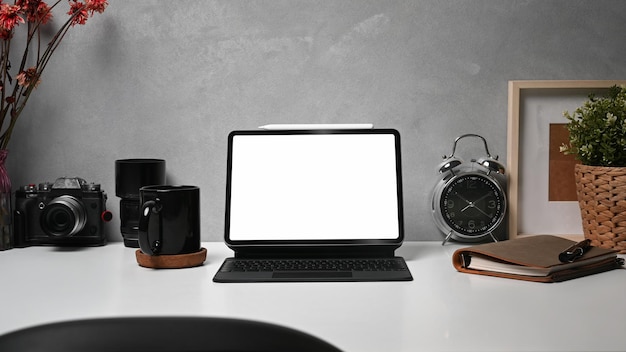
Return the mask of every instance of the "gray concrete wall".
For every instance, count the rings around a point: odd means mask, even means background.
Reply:
[[[429,210],[430,193],[438,176],[434,170],[442,155],[450,152],[454,138],[463,133],[477,133],[487,137],[491,151],[506,162],[507,88],[508,80],[626,79],[626,2],[615,0],[505,0],[357,0],[269,0],[265,1],[149,0],[111,0],[106,12],[89,20],[86,26],[72,29],[51,61],[20,120],[11,143],[8,167],[14,186],[51,180],[63,175],[76,176],[100,183],[109,196],[108,208],[117,215],[109,228],[111,240],[121,240],[114,183],[114,160],[121,158],[166,158],[169,183],[199,185],[202,190],[202,240],[221,241],[223,234],[226,146],[226,134],[233,129],[252,129],[267,123],[325,123],[372,122],[375,126],[397,128],[402,134],[407,240],[441,240]]]

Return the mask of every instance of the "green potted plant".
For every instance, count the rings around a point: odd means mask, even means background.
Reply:
[[[567,154],[573,154],[582,163],[575,166],[575,174],[577,194],[580,207],[585,238],[591,239],[592,245],[607,248],[615,248],[626,254],[626,86],[612,86],[603,98],[593,95],[572,113],[564,112],[564,116],[568,121],[569,143],[561,146],[561,151]]]

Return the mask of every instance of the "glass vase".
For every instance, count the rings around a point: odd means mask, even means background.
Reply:
[[[11,182],[5,166],[5,161],[8,154],[8,150],[0,150],[0,251],[12,248],[13,247],[12,226],[12,205]]]

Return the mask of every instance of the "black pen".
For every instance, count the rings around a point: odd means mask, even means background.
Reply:
[[[591,239],[585,239],[585,240],[578,242],[559,254],[559,260],[564,263],[572,262],[581,257],[590,247]]]

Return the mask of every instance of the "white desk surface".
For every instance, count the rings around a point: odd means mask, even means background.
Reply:
[[[204,266],[194,268],[161,270],[143,268],[136,265],[135,250],[116,243],[94,248],[62,249],[51,247],[33,247],[0,252],[0,334],[32,325],[62,320],[97,317],[166,315],[231,317],[270,322],[298,329],[322,338],[346,351],[548,351],[626,351],[626,270],[617,270],[560,283],[544,284],[458,273],[452,266],[450,254],[461,245],[435,242],[407,242],[396,252],[406,259],[414,278],[412,282],[343,283],[270,283],[228,284],[211,282],[223,259],[233,254],[222,242],[202,243],[209,252]]]

